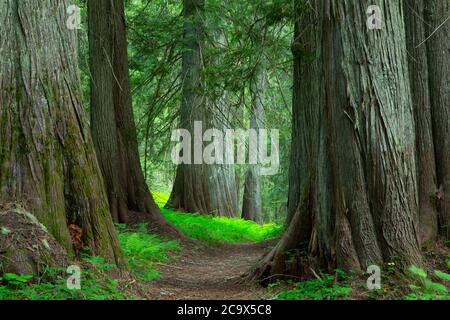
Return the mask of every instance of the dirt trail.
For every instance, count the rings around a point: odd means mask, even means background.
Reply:
[[[189,299],[196,300],[209,299],[216,300],[247,299],[251,300],[269,298],[266,290],[255,283],[239,281],[241,276],[247,271],[268,251],[269,241],[264,243],[243,245],[229,245],[217,247],[207,247],[191,249],[185,248],[177,261],[162,265],[159,269],[161,273],[160,277],[153,283],[149,293],[152,299],[162,299],[166,300]]]

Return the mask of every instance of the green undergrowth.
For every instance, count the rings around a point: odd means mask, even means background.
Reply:
[[[340,276],[340,281],[336,281],[336,277],[322,272],[318,278],[297,282],[290,280],[284,281],[280,281],[270,284],[269,287],[274,289],[278,288],[278,291],[276,299],[281,300],[334,300],[339,298],[344,299],[348,297],[352,290],[351,285],[349,281],[350,277],[345,273],[343,271],[337,270]],[[282,287],[287,287],[288,289],[283,290]]]
[[[69,289],[67,282],[71,275],[66,268],[47,268],[39,278],[31,275],[19,275],[11,273],[7,273],[0,276],[0,301],[9,299],[18,300],[118,300],[139,298],[133,292],[133,284],[136,278],[141,282],[154,280],[159,274],[157,270],[158,264],[163,263],[173,258],[180,249],[179,242],[162,239],[155,235],[147,234],[146,225],[139,225],[137,230],[129,230],[123,225],[117,225],[118,237],[131,273],[129,276],[115,277],[119,272],[114,265],[107,263],[103,258],[82,253],[79,260],[73,263],[81,268],[80,289]],[[86,253],[90,248],[85,248]]]
[[[163,239],[157,235],[147,233],[147,227],[145,223],[138,226],[138,232],[127,230],[124,225],[118,225],[118,235],[121,246],[127,258],[129,266],[137,277],[142,280],[152,281],[160,274],[157,270],[157,265],[165,262],[175,257],[176,253],[180,251],[181,247],[177,241]]]
[[[372,290],[367,289],[366,281],[369,275],[359,275],[355,273],[342,271],[338,269],[334,275],[322,273],[316,278],[298,282],[290,280],[280,280],[269,285],[269,288],[275,293],[276,299],[283,300],[324,300],[347,299],[370,299],[419,300],[450,300],[450,274],[446,272],[438,270],[428,272],[421,268],[412,265],[406,272],[401,275],[394,268],[391,263],[382,272],[381,288]],[[447,259],[447,268],[450,269],[450,255]]]
[[[176,212],[172,210],[163,208],[168,199],[168,195],[163,193],[154,192],[153,195],[156,202],[159,206],[165,218],[177,228],[189,237],[212,244],[217,243],[239,243],[258,242],[271,239],[281,235],[284,229],[282,226],[273,223],[260,225],[254,222],[238,218],[216,217],[212,215],[204,215],[193,213],[188,213]]]
[[[47,268],[40,277],[34,277],[31,275],[18,275],[11,273],[3,274],[0,278],[0,300],[94,300],[119,299],[132,298],[125,294],[126,283],[119,283],[119,281],[110,275],[114,266],[105,262],[104,258],[82,254],[80,259],[77,263],[81,270],[80,277],[80,289],[70,289],[68,283],[75,284],[69,280],[72,274],[67,273],[67,268]]]
[[[406,300],[450,300],[450,287],[447,285],[450,285],[450,274],[439,270],[435,270],[431,276],[424,270],[415,266],[411,266],[408,271],[415,276],[416,280],[409,285],[410,293],[406,295]],[[450,270],[450,256],[447,265]]]

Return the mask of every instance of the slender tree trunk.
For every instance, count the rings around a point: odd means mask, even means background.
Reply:
[[[245,184],[245,176],[246,172],[237,166],[234,166],[235,172],[235,180],[238,208],[242,207],[241,206],[241,199],[243,199],[243,195],[244,189],[242,184],[243,180]],[[240,104],[239,106],[235,107],[231,114],[232,118],[231,125],[234,128],[244,128],[245,126],[244,122],[245,118],[245,108],[244,104]]]
[[[450,20],[449,16],[450,8],[450,4],[448,0],[425,0],[426,42],[420,45],[427,45],[429,76],[429,83],[431,103],[431,109],[435,150],[437,181],[438,189],[436,196],[438,204],[440,233],[448,240],[450,239],[450,126],[450,59],[449,55],[450,51],[449,41],[450,37]]]
[[[113,219],[118,222],[143,222],[148,221],[161,232],[169,233],[176,236],[181,236],[162,216],[160,211],[155,203],[146,183],[142,170],[139,156],[136,130],[132,108],[132,101],[129,77],[124,4],[123,0],[88,0],[88,6],[91,84],[91,118],[92,132],[107,191]]]
[[[235,166],[232,164],[214,164],[208,166],[209,174],[209,189],[211,203],[211,207],[214,213],[219,216],[236,216],[238,213],[238,202],[235,171]],[[206,100],[208,104],[208,108],[204,111],[206,115],[206,121],[210,124],[211,128],[218,129],[224,134],[226,130],[231,128],[232,116],[228,92],[222,88],[215,88],[211,88],[212,94]],[[214,25],[218,22],[214,21],[213,32],[214,44],[209,44],[219,51],[219,54],[213,54],[208,60],[208,64],[213,65],[220,65],[221,61],[220,55],[220,51],[227,47],[227,43],[224,31]]]
[[[262,207],[261,190],[260,167],[258,163],[254,165],[251,165],[246,174],[243,198],[242,217],[247,220],[251,220],[261,224],[262,220]],[[252,110],[250,110],[250,128],[258,131],[264,128],[265,118],[265,114],[264,110],[265,104],[266,78],[265,70],[263,65],[259,64],[255,70],[255,73],[251,81]],[[251,150],[248,152],[257,152],[257,150]]]
[[[406,0],[404,3],[404,12],[406,28],[408,55],[412,96],[416,129],[417,164],[419,193],[420,235],[422,244],[427,245],[433,244],[436,239],[438,232],[438,214],[436,204],[435,194],[437,189],[436,180],[436,173],[435,150],[433,139],[433,135],[431,109],[431,103],[429,91],[427,49],[425,45],[420,45],[425,39],[424,8],[424,4],[423,0]]]
[[[306,128],[295,130],[293,148],[304,148],[303,155],[316,161],[306,161],[310,167],[299,170],[298,204],[288,230],[279,243],[257,268],[255,275],[264,278],[268,275],[303,272],[296,262],[301,261],[287,254],[293,250],[307,251],[320,267],[330,271],[337,267],[356,270],[364,269],[371,264],[381,264],[397,257],[397,263],[402,267],[407,267],[411,264],[421,264],[421,255],[419,247],[417,178],[415,160],[415,132],[407,63],[405,28],[400,3],[385,0],[378,3],[383,10],[384,23],[382,30],[370,30],[366,25],[366,12],[371,3],[365,0],[319,1],[310,1],[311,7],[301,7],[299,22],[303,31],[296,40],[299,55],[296,59],[296,75],[305,77],[295,81],[294,113],[299,116],[294,125],[306,122]],[[318,94],[310,104],[300,104],[311,99],[314,93]]]
[[[92,254],[101,255],[113,263],[122,264],[122,255],[111,219],[106,195],[93,144],[83,109],[77,58],[76,32],[66,27],[68,1],[7,0],[0,2],[0,20],[4,26],[0,38],[0,200],[20,203],[33,213],[47,228],[52,235],[71,253],[73,246],[68,227],[71,223],[80,227],[84,244],[92,249]]]
[[[182,59],[183,85],[180,127],[189,131],[194,139],[194,122],[202,122],[202,128],[201,136],[207,130],[213,128],[220,130],[226,128],[229,119],[222,116],[228,114],[228,107],[226,93],[215,99],[207,99],[205,95],[206,88],[202,74],[202,70],[204,70],[206,57],[204,55],[205,43],[204,0],[184,0],[184,41],[185,48]],[[220,216],[235,216],[237,212],[237,200],[234,170],[232,165],[193,163],[195,164],[180,164],[177,168],[176,176],[173,188],[167,207],[178,209],[186,212],[213,213]],[[194,149],[192,148],[192,159],[194,163]],[[211,59],[213,64],[215,59]]]

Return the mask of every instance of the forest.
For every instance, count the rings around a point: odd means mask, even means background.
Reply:
[[[450,300],[450,0],[0,0],[0,300]],[[184,314],[196,311],[185,306],[178,311]],[[236,309],[239,315],[252,309]],[[271,311],[260,307],[254,313]]]

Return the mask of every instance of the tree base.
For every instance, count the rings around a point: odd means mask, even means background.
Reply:
[[[57,267],[59,268],[68,266],[70,261],[67,252],[37,219],[35,216],[19,207],[10,207],[0,212],[0,275],[6,273],[11,273],[25,275],[41,275],[47,267]]]

